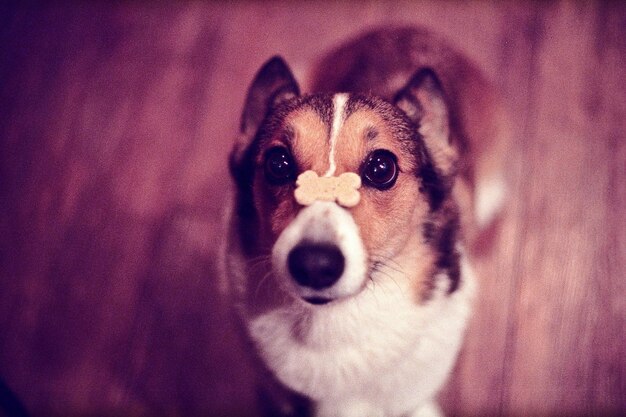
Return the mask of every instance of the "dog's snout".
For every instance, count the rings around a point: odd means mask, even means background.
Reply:
[[[288,257],[288,265],[289,271],[296,282],[303,286],[309,287],[315,289],[322,289],[332,286],[340,278],[343,273],[345,265],[345,259],[341,251],[337,246],[330,244],[302,243],[291,250]]]

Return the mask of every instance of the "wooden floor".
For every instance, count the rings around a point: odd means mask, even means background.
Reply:
[[[243,2],[175,2],[68,3],[42,8],[0,6],[0,376],[33,415],[250,416],[253,398],[248,371],[217,291],[216,250],[223,236],[219,221],[230,185],[226,163],[247,86],[260,64],[273,54],[282,53],[303,80],[309,67],[328,48],[366,28],[381,24],[418,23],[442,33],[472,58],[501,89],[513,115],[514,145],[508,160],[510,187],[507,209],[490,251],[475,259],[481,278],[481,293],[470,333],[455,374],[441,398],[450,415],[616,415],[626,413],[626,218],[626,2],[352,2],[262,3]]]

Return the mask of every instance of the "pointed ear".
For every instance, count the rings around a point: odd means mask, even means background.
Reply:
[[[299,96],[300,92],[298,85],[285,61],[280,56],[274,56],[263,65],[256,75],[248,91],[240,125],[240,134],[235,143],[230,155],[230,164],[231,172],[238,181],[248,181],[244,178],[240,179],[246,153],[260,126],[269,111],[283,101]]]
[[[394,102],[419,128],[419,132],[424,139],[427,148],[436,165],[443,174],[447,176],[453,175],[458,155],[457,150],[450,140],[449,112],[442,86],[438,78],[432,69],[424,68],[417,71],[405,86],[396,95]]]
[[[284,101],[299,96],[300,93],[298,85],[293,76],[291,71],[283,59],[278,56],[274,56],[263,65],[256,75],[252,84],[249,88],[243,113],[241,123],[241,133],[248,135],[254,135],[268,112],[272,108]]]

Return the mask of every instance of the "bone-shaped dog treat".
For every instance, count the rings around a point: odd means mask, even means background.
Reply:
[[[352,207],[359,203],[360,199],[360,194],[358,190],[361,185],[361,180],[360,176],[352,172],[346,172],[337,177],[319,177],[317,173],[311,170],[308,170],[299,175],[296,182],[297,187],[294,194],[297,202],[302,205],[309,205],[316,201],[328,201],[332,202],[337,201],[337,203],[345,207]]]

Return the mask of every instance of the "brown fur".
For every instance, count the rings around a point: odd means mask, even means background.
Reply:
[[[312,169],[319,173],[327,170],[327,159],[320,158],[319,155],[327,154],[329,146],[327,134],[328,128],[313,109],[304,108],[288,115],[285,119],[282,127],[277,131],[275,136],[261,149],[258,155],[257,165],[261,170],[263,166],[263,156],[265,151],[275,146],[280,145],[290,148],[295,157],[301,171]],[[293,187],[287,187],[280,189],[268,185],[260,172],[255,179],[256,200],[263,226],[261,233],[271,239],[269,243],[273,244],[280,233],[296,215],[299,208],[293,197]],[[284,133],[288,131],[293,132],[290,136]]]

